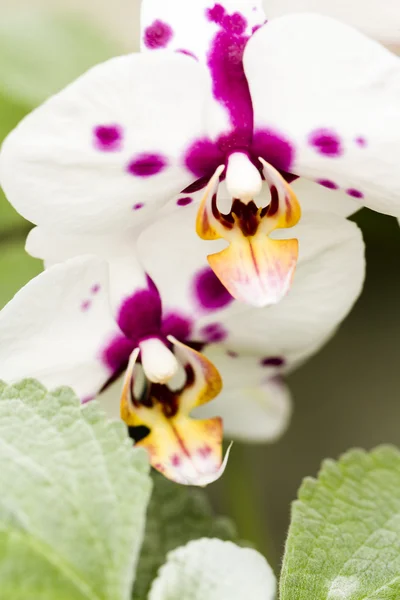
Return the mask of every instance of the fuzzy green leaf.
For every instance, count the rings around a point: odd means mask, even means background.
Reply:
[[[281,580],[281,600],[399,600],[400,592],[400,453],[395,447],[380,447],[369,453],[359,450],[350,451],[337,462],[325,461],[317,480],[307,479],[299,491],[299,499],[294,505]]]
[[[225,540],[237,540],[237,534],[233,525],[228,519],[214,516],[204,491],[196,488],[189,488],[172,483],[161,476],[154,474],[154,491],[149,506],[145,538],[137,571],[137,578],[133,596],[133,600],[145,600],[153,580],[157,575],[159,567],[165,562],[167,553],[190,541],[204,537],[213,537]]]
[[[146,509],[151,490],[147,455],[141,451],[133,449],[123,426],[108,423],[96,402],[82,407],[71,389],[61,388],[49,394],[38,382],[28,380],[14,386],[0,385],[0,581],[1,597],[8,600],[55,600],[126,600],[130,597],[135,567],[143,537]]]

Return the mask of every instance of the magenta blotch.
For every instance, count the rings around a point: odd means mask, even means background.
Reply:
[[[250,144],[253,130],[253,110],[249,87],[243,65],[243,55],[249,36],[244,35],[247,21],[238,13],[231,15],[223,15],[222,29],[215,35],[207,58],[207,62],[213,82],[213,93],[215,98],[226,108],[229,113],[231,124],[235,129],[235,135],[238,145],[246,147]]]
[[[269,128],[255,131],[253,138],[252,149],[252,153],[255,161],[260,157],[277,169],[287,172],[289,172],[292,164],[294,160],[295,152],[293,145],[281,134]]]
[[[97,149],[104,152],[112,152],[120,150],[122,146],[123,132],[122,128],[118,125],[100,125],[95,127],[93,131],[94,135],[94,144]]]
[[[229,349],[226,353],[229,357],[234,359],[237,358],[238,358],[239,354],[237,352],[230,350]]]
[[[179,455],[177,454],[175,454],[170,457],[171,462],[172,466],[177,467],[179,467],[181,464],[181,459]]]
[[[101,285],[97,283],[91,287],[91,294],[95,295],[99,293],[101,289]]]
[[[221,323],[211,324],[206,326],[201,329],[200,334],[202,335],[206,342],[211,343],[218,343],[224,341],[228,337],[228,333]]]
[[[87,312],[91,307],[92,303],[91,300],[84,300],[81,305],[81,309],[83,312]]]
[[[161,333],[166,337],[170,335],[174,337],[178,340],[182,342],[188,341],[190,338],[192,330],[192,324],[191,320],[180,314],[175,312],[170,312],[165,315],[162,320]]]
[[[142,209],[144,206],[144,204],[142,203],[138,203],[133,206],[133,210],[137,211],[138,210]]]
[[[167,167],[167,159],[161,155],[157,154],[150,153],[146,153],[138,156],[131,161],[127,166],[127,172],[132,175],[145,178],[159,174],[162,171]]]
[[[193,174],[197,178],[207,177],[209,180],[219,165],[224,164],[225,160],[225,157],[216,144],[209,139],[204,138],[196,141],[190,146],[185,155],[184,161],[186,166]]]
[[[329,189],[334,190],[338,190],[339,188],[339,186],[334,182],[330,180],[323,179],[321,180],[317,180],[317,183],[322,186]]]
[[[198,449],[198,453],[203,459],[207,459],[212,453],[212,448],[208,445],[204,445],[204,446]]]
[[[282,367],[284,366],[286,361],[283,357],[266,357],[261,360],[260,363],[262,367]]]
[[[157,49],[166,48],[171,41],[174,34],[172,28],[166,23],[160,20],[155,20],[153,24],[146,28],[144,32],[144,38],[143,38],[145,46],[149,49]]]
[[[110,370],[112,374],[120,372],[126,368],[131,354],[135,348],[135,343],[121,334],[115,337],[109,344],[102,353],[102,361]]]
[[[333,131],[328,129],[321,128],[311,133],[309,137],[309,142],[319,154],[332,158],[341,156],[343,154],[343,150],[342,143],[339,136]]]
[[[223,6],[219,4],[215,4],[213,8],[209,9],[206,10],[206,16],[209,21],[218,24],[222,24],[223,19],[226,14],[226,10]]]
[[[151,281],[149,287],[139,291],[124,300],[119,311],[117,322],[122,332],[137,345],[140,340],[150,337],[158,337],[160,333],[161,323],[161,299],[157,289]]]
[[[182,207],[187,206],[193,202],[193,198],[189,196],[185,197],[184,197],[177,200],[177,205]]]
[[[364,147],[363,148],[367,146],[367,141],[364,137],[360,136],[355,139],[355,143],[360,147]]]
[[[239,13],[235,13],[231,15],[225,15],[222,21],[222,27],[227,31],[235,35],[241,36],[245,33],[247,25],[246,19]]]
[[[357,199],[361,199],[364,198],[364,193],[359,190],[351,188],[346,190],[346,193],[350,196]]]
[[[192,52],[188,50],[184,49],[177,49],[176,52],[190,57],[197,61],[199,60],[197,56]]]
[[[226,307],[235,300],[219,280],[210,267],[206,267],[195,276],[193,287],[196,299],[201,308],[207,311],[214,311]]]

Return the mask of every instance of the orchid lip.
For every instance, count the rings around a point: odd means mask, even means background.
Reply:
[[[260,307],[278,303],[290,289],[298,257],[298,240],[273,240],[268,237],[276,229],[293,227],[299,221],[301,214],[300,206],[293,191],[278,171],[260,157],[263,176],[269,187],[271,198],[268,207],[258,207],[254,201],[243,194],[243,198],[233,198],[230,214],[222,214],[218,208],[217,197],[221,167],[217,170],[207,186],[198,212],[196,229],[199,236],[205,240],[225,239],[229,243],[228,247],[218,253],[208,256],[208,262],[219,279],[235,299]],[[231,166],[237,161],[248,178],[241,190],[252,188],[256,191],[258,187],[256,172],[261,182],[261,176],[257,169],[244,154],[237,153]],[[231,178],[238,191],[240,183],[232,174]]]
[[[143,365],[136,364],[143,347],[135,349],[130,358],[124,381],[121,399],[121,417],[129,427],[143,427],[150,432],[135,445],[147,448],[152,466],[172,480],[185,485],[206,485],[217,479],[225,469],[227,458],[222,459],[222,421],[218,417],[205,420],[192,419],[190,415],[193,409],[214,399],[222,389],[222,380],[216,368],[206,357],[180,342],[172,336],[168,336],[168,341],[173,345],[174,359],[184,371],[185,379],[184,383],[174,388],[172,379],[168,384],[150,382]],[[166,355],[153,341],[145,347],[145,355],[155,349],[155,353],[152,360],[161,354],[165,359]],[[140,386],[140,373],[144,379],[144,383]]]

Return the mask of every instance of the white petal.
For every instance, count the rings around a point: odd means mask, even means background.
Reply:
[[[4,142],[1,157],[1,182],[10,202],[29,220],[65,232],[103,232],[127,230],[147,219],[154,209],[166,202],[196,178],[185,166],[185,153],[195,140],[204,135],[203,112],[207,89],[207,77],[200,65],[186,56],[163,54],[131,55],[115,58],[95,67],[25,118]]]
[[[273,600],[276,592],[276,580],[272,570],[263,556],[253,549],[241,548],[231,542],[205,538],[192,542],[169,553],[167,557],[167,561],[160,570],[153,584],[149,594],[149,600],[174,600],[178,599],[205,600],[242,600],[247,597],[256,600]]]
[[[265,15],[261,5],[261,0],[255,0],[251,2],[247,0],[198,0],[191,2],[184,0],[143,0],[141,18],[141,51],[150,51],[166,49],[187,54],[202,62],[208,61],[215,35],[219,30],[224,18],[228,19],[236,13],[236,31],[239,24],[243,19],[243,35],[251,35],[254,28],[261,25],[265,22]],[[235,20],[233,18],[232,25],[234,33]]]
[[[98,392],[110,376],[110,370],[102,358],[102,350],[117,333],[118,329],[110,314],[108,290],[108,267],[103,261],[90,257],[82,257],[54,267],[43,273],[28,283],[0,313],[0,379],[11,383],[26,377],[34,377],[50,388],[64,385],[71,386],[83,401],[89,399]]]
[[[353,0],[349,1],[325,0],[266,0],[265,4],[268,18],[273,18],[296,12],[314,12],[333,17],[360,29],[370,36],[389,45],[400,45],[400,13],[396,2],[376,0]]]
[[[69,259],[87,254],[94,255],[108,262],[110,298],[114,313],[118,315],[118,310],[125,299],[133,295],[136,291],[147,287],[147,279],[138,259],[135,240],[136,234],[135,230],[124,232],[118,235],[112,234],[107,235],[83,234],[63,234],[54,229],[38,226],[29,231],[26,243],[26,249],[32,256],[44,260],[46,268]]]
[[[268,369],[263,367],[259,357],[251,356],[233,356],[214,346],[205,351],[206,356],[216,364],[224,382],[224,387],[220,395],[209,404],[199,408],[193,412],[193,416],[200,418],[222,417],[224,426],[224,438],[256,443],[274,442],[281,437],[288,427],[292,412],[292,404],[289,390],[279,376],[268,378]]]
[[[226,350],[260,358],[281,357],[290,365],[310,354],[326,341],[349,312],[361,291],[365,273],[364,246],[360,232],[356,225],[339,216],[326,212],[307,211],[296,227],[273,233],[274,238],[298,238],[300,247],[299,261],[291,291],[278,305],[261,309],[253,308],[233,300],[219,284],[207,266],[206,255],[212,252],[212,245],[197,238],[194,232],[196,207],[189,206],[150,227],[139,239],[139,248],[146,270],[157,284],[163,299],[164,310],[185,319],[191,329],[191,339],[207,343],[217,342],[223,344]]]
[[[324,211],[331,212],[347,218],[362,208],[360,201],[351,198],[345,192],[329,189],[312,181],[300,177],[291,184],[300,204],[303,214],[309,211]]]
[[[350,27],[327,17],[304,14],[278,18],[272,21],[253,36],[246,49],[244,63],[253,101],[255,124],[264,145],[259,151],[272,161],[281,160],[284,153],[284,169],[315,181],[329,182],[366,205],[383,213],[400,214],[400,175],[397,158],[400,152],[400,60],[373,41]]]

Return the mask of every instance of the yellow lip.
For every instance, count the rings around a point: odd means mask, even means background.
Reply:
[[[151,431],[138,445],[148,450],[152,466],[170,479],[180,484],[204,486],[217,479],[222,473],[226,464],[226,459],[223,463],[222,448],[223,429],[221,419],[196,420],[189,416],[194,408],[210,401],[218,395],[222,388],[222,380],[215,366],[205,356],[170,337],[177,359],[186,371],[186,381],[180,389],[174,391],[165,385],[151,385],[144,405],[134,394],[135,368],[139,353],[135,351],[132,355],[125,378],[121,400],[121,417],[127,425],[134,427],[144,426]]]
[[[276,229],[289,228],[297,224],[301,216],[300,205],[291,187],[271,165],[260,159],[263,165],[263,173],[271,193],[271,202],[267,208],[258,208],[253,201],[245,203],[237,199],[233,200],[231,212],[226,215],[220,213],[217,204],[217,191],[222,168],[217,170],[207,187],[198,211],[196,229],[199,236],[205,240],[225,239],[229,245],[223,251],[208,256],[208,261],[217,276],[234,298],[259,307],[277,303],[286,295],[291,286],[298,258],[298,243],[297,239],[279,240],[270,239],[269,235]]]

